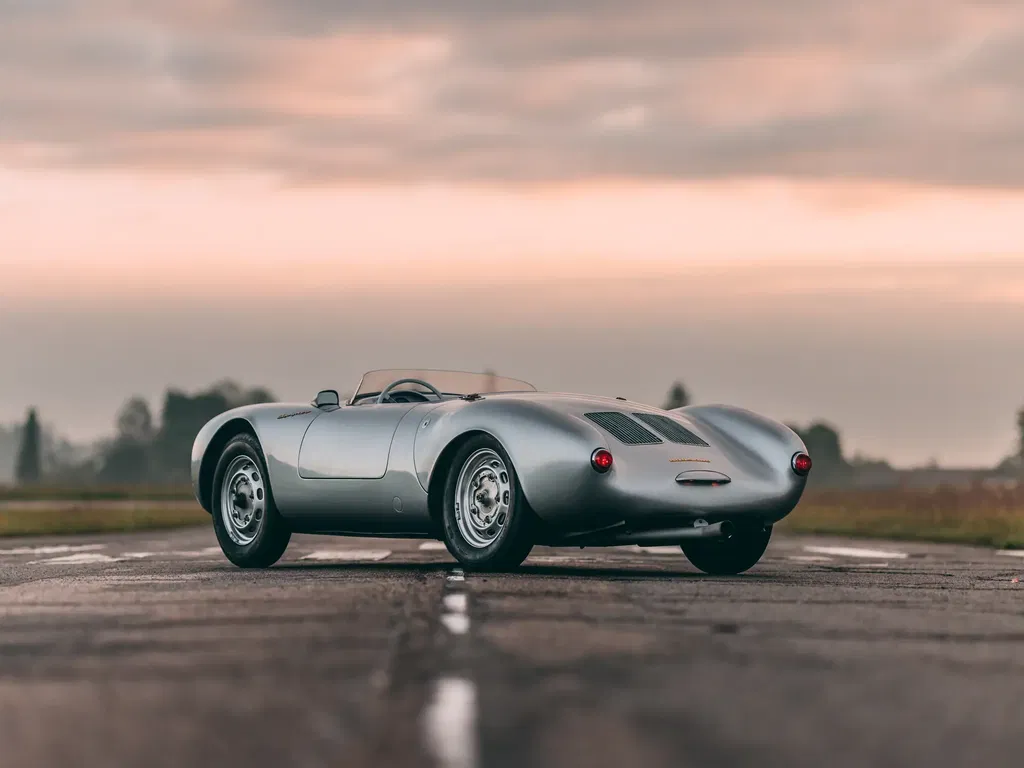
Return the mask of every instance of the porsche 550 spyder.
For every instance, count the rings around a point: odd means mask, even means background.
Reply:
[[[783,424],[734,406],[698,405],[667,411],[619,398],[540,392],[526,382],[494,375],[432,370],[377,370],[364,375],[352,396],[343,404],[336,390],[322,390],[311,403],[247,405],[221,414],[203,426],[194,443],[190,464],[194,494],[211,516],[220,546],[229,560],[241,567],[268,567],[282,556],[293,532],[341,535],[440,539],[463,566],[475,569],[511,569],[522,563],[534,545],[589,547],[635,544],[679,545],[692,564],[708,574],[739,574],[757,563],[767,548],[773,525],[793,510],[803,493],[812,462],[800,438]]]

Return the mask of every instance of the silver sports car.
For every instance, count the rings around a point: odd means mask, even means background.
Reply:
[[[260,404],[234,409],[211,420],[196,436],[191,459],[192,482],[199,502],[211,514],[219,543],[229,560],[242,567],[268,567],[281,558],[292,532],[441,539],[460,564],[473,569],[509,569],[520,565],[535,544],[582,547],[633,544],[678,544],[693,565],[710,574],[737,574],[750,568],[763,556],[774,524],[796,507],[812,464],[799,437],[785,425],[739,408],[713,405],[688,407],[667,411],[618,398],[539,392],[526,382],[493,375],[431,370],[378,370],[365,374],[351,398],[343,405],[336,390],[322,390],[311,404]]]

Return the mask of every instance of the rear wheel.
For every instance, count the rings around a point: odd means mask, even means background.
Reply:
[[[450,553],[465,567],[484,570],[502,570],[515,568],[527,557],[533,545],[532,514],[523,497],[512,462],[498,441],[486,434],[469,439],[458,451],[452,461],[444,490],[443,515],[444,540]]]
[[[214,528],[222,551],[233,564],[246,568],[264,568],[274,564],[284,552],[290,540],[291,531],[276,509],[261,448],[257,440],[252,435],[242,434],[232,439],[224,449],[215,470],[212,499]]]
[[[771,527],[738,527],[735,533],[729,539],[695,539],[681,544],[681,548],[688,559],[696,568],[710,575],[735,575],[743,572],[754,566],[761,558],[765,552],[771,536]]]

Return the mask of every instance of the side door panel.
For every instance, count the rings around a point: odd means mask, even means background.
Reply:
[[[391,443],[399,423],[414,404],[391,404],[346,406],[324,414],[315,419],[306,432],[301,444],[298,460],[298,475],[305,479],[381,479],[387,470]]]

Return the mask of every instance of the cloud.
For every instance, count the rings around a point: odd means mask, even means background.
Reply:
[[[185,0],[141,3],[124,0],[0,0],[0,163],[207,171],[225,169],[265,172],[291,180],[564,180],[599,176],[695,179],[759,175],[822,178],[863,178],[1016,187],[1024,184],[1024,10],[1016,3],[912,0],[860,4],[830,0],[614,1],[396,0],[273,2],[269,0]]]

